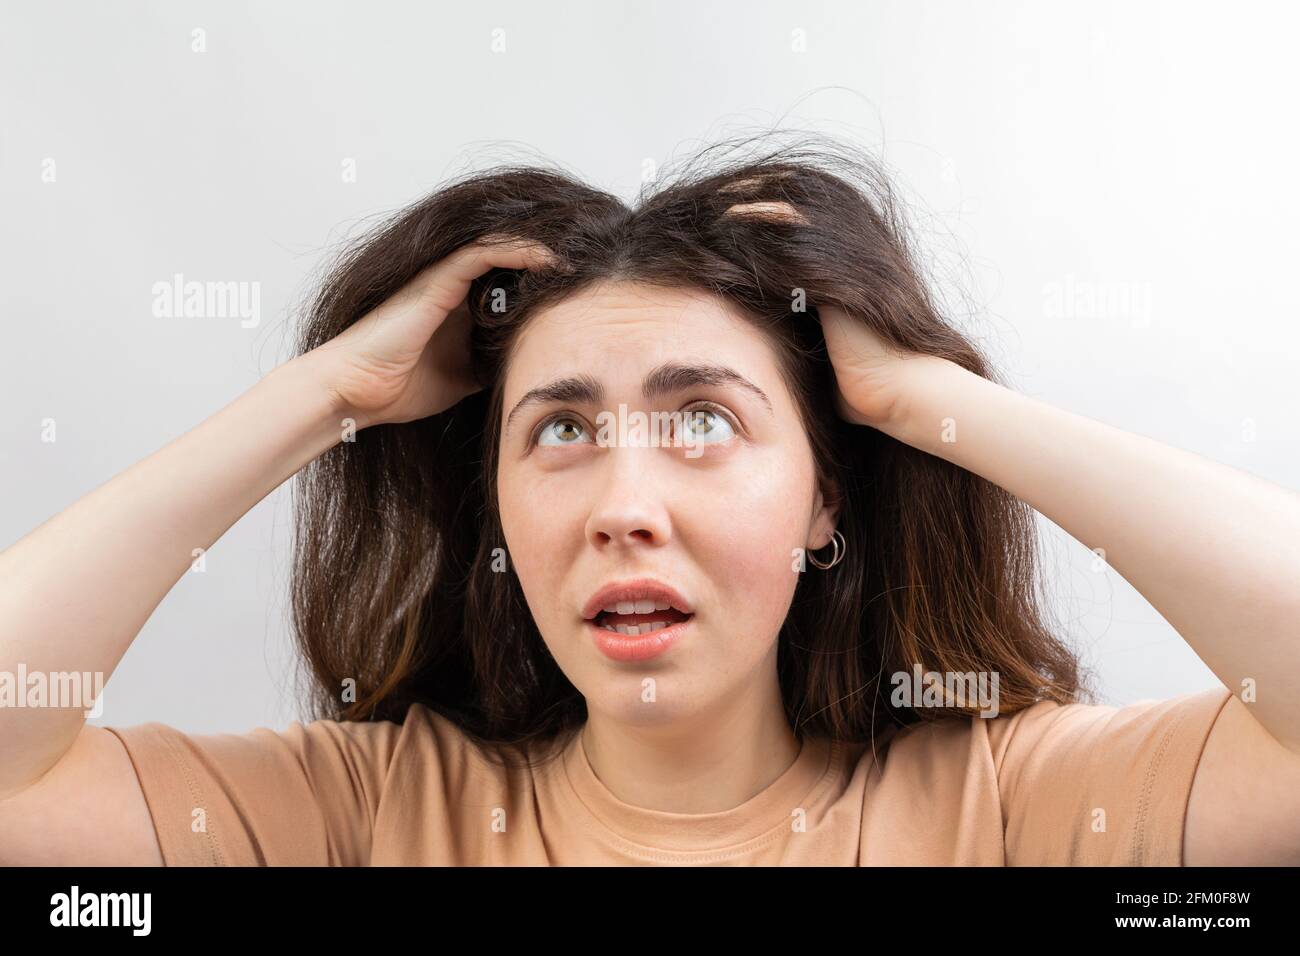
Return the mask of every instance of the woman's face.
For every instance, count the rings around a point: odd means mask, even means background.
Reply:
[[[626,283],[608,283],[590,288],[530,318],[518,338],[506,373],[497,491],[508,552],[537,626],[555,661],[586,699],[589,711],[627,722],[661,724],[703,713],[776,681],[776,640],[797,585],[800,550],[827,545],[835,516],[823,507],[805,430],[778,370],[776,354],[763,333],[720,301],[702,293]],[[645,636],[630,642],[584,619],[584,607],[607,584],[650,577],[676,590],[689,605],[691,616],[667,648],[631,661],[616,648],[659,646],[659,639]],[[522,400],[532,392],[572,378],[598,387],[594,395],[575,390]],[[683,412],[676,424],[636,431],[637,414]],[[693,369],[730,370],[699,377]],[[674,375],[664,375],[666,365],[680,366]]]

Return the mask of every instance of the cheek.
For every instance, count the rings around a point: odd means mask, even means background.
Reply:
[[[503,474],[498,483],[498,500],[509,565],[518,578],[533,617],[542,626],[561,609],[553,596],[560,594],[564,569],[571,565],[572,529],[573,515],[564,510],[573,508],[572,495],[564,496],[550,482],[524,479],[521,475]]]
[[[787,614],[798,579],[795,550],[805,545],[812,483],[811,462],[795,448],[774,447],[739,457],[725,467],[675,477],[682,484],[666,492],[675,522],[674,560],[682,562],[682,572],[698,571],[708,583],[701,597],[711,597],[719,612],[715,621],[733,623],[725,632],[766,649]],[[589,500],[580,476],[572,472],[503,472],[498,482],[498,495],[509,558],[535,619],[544,630],[562,623],[554,595],[565,593],[565,575],[582,556]]]
[[[713,531],[708,536],[710,554],[704,558],[732,618],[744,620],[752,626],[747,633],[773,637],[787,613],[798,581],[795,550],[805,545],[810,508],[811,471],[796,466],[797,459],[788,450],[748,462],[743,474],[728,482],[728,494],[720,500],[712,519]]]

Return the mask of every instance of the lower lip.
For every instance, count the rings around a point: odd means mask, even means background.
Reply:
[[[653,659],[665,653],[684,636],[694,621],[694,615],[687,619],[650,633],[633,637],[608,630],[592,621],[585,621],[586,625],[598,650],[611,659],[622,662],[638,662]]]

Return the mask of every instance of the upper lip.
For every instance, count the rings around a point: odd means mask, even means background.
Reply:
[[[605,607],[620,603],[651,599],[659,603],[667,603],[673,608],[685,614],[694,613],[691,605],[673,588],[657,580],[649,578],[641,578],[606,584],[588,599],[583,608],[582,613],[584,619],[591,620],[598,616]]]

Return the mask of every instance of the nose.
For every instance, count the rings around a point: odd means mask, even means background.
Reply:
[[[624,550],[641,546],[662,546],[668,542],[671,532],[663,485],[663,478],[654,467],[656,448],[625,446],[605,448],[597,492],[586,526],[587,538],[598,551]]]

